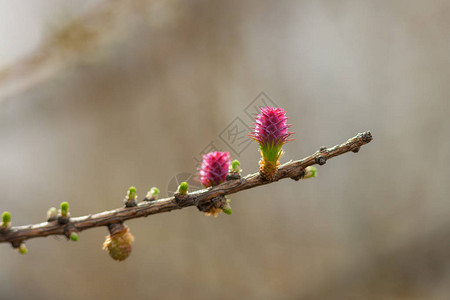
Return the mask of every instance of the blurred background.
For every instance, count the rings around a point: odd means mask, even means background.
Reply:
[[[358,1],[184,1],[176,0],[82,1],[54,0],[14,1],[0,0],[0,211],[11,211],[13,226],[45,221],[47,208],[68,200],[73,217],[120,207],[128,187],[135,184],[142,199],[151,186],[158,186],[165,198],[176,175],[194,173],[201,152],[213,146],[239,159],[245,174],[257,172],[259,156],[256,143],[247,144],[229,133],[243,131],[251,122],[248,113],[262,102],[273,103],[286,109],[296,140],[286,145],[282,162],[305,157],[324,145],[332,146],[370,128],[375,140],[356,154],[350,153],[333,159],[318,169],[318,178],[297,182],[287,180],[232,195],[233,216],[205,217],[195,207],[126,222],[136,238],[132,254],[125,262],[115,262],[101,248],[108,229],[98,228],[82,232],[77,243],[54,237],[28,240],[29,253],[21,257],[7,244],[0,245],[0,299],[373,299],[448,299],[450,292],[450,170],[445,160],[450,147],[450,82],[450,2],[444,0]]]

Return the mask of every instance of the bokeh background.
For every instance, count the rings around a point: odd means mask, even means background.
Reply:
[[[351,153],[333,159],[319,169],[319,178],[298,182],[288,180],[231,195],[234,215],[211,218],[191,208],[127,222],[136,238],[132,255],[125,262],[114,262],[101,248],[107,229],[99,228],[82,232],[78,243],[52,237],[28,241],[29,254],[20,256],[8,244],[0,245],[0,299],[429,299],[448,299],[450,292],[450,170],[446,161],[450,147],[450,2],[445,0],[357,1],[184,1],[176,0],[82,1],[54,0],[14,1],[0,0],[0,211],[11,211],[14,225],[43,222],[48,208],[69,200],[72,215],[76,216],[119,207],[129,185],[135,185],[141,198],[151,186],[158,186],[166,196],[169,181],[177,174],[195,172],[196,158],[209,143],[231,151],[218,135],[237,117],[249,124],[245,109],[262,93],[288,112],[296,140],[286,145],[283,161],[305,157],[324,145],[332,146],[370,128],[375,140],[356,154]],[[234,157],[240,159],[245,174],[258,171],[258,146],[254,143]]]

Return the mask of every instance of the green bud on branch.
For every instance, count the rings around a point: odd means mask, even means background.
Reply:
[[[240,162],[237,160],[233,160],[231,163],[231,172],[235,173],[239,173],[243,170],[240,167]]]
[[[69,206],[68,202],[62,202],[60,205],[60,209],[61,215],[62,217],[66,217],[68,216]]]
[[[153,186],[147,194],[145,199],[143,200],[148,201],[153,201],[157,199],[158,195],[160,192],[158,188],[154,187]]]
[[[135,200],[137,191],[135,187],[133,186],[128,189],[128,193],[127,196],[129,200]]]
[[[22,242],[18,248],[17,248],[20,254],[25,254],[29,251],[28,250],[25,244],[23,243]]]
[[[317,176],[317,168],[313,166],[308,166],[305,170],[305,174],[303,178],[304,179],[313,178]]]
[[[70,235],[70,239],[73,241],[78,241],[78,235],[74,232],[73,231]]]
[[[5,228],[9,228],[11,225],[11,214],[7,211],[5,212],[3,212],[2,217],[2,222],[1,227]]]
[[[178,189],[178,193],[181,195],[186,195],[188,190],[188,188],[189,186],[187,182],[183,182],[179,185]]]
[[[231,205],[230,204],[231,200],[227,199],[226,203],[223,205],[222,210],[225,214],[229,215],[233,214],[232,213]]]
[[[128,190],[127,194],[124,200],[125,206],[128,207],[132,207],[137,206],[137,191],[135,187],[133,186],[131,186]]]

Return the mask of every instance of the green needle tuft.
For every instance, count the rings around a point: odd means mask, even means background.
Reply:
[[[20,244],[20,245],[18,249],[19,253],[22,254],[22,255],[27,253],[28,251],[28,250],[24,243]]]
[[[60,204],[61,214],[61,215],[65,217],[68,216],[69,205],[68,202],[63,202]]]
[[[179,185],[178,189],[178,193],[181,195],[186,195],[188,190],[188,188],[189,186],[187,182],[183,182]]]
[[[11,222],[11,215],[8,211],[4,211],[6,212],[3,212],[2,217],[3,224],[1,225],[6,226]]]
[[[239,173],[241,172],[240,163],[238,160],[233,160],[231,163],[231,168],[232,172]]]
[[[78,235],[74,232],[73,231],[70,235],[70,238],[71,240],[76,242],[77,240],[78,242]]]
[[[134,186],[131,186],[128,190],[128,199],[130,200],[134,200],[136,197],[137,190],[136,189]]]

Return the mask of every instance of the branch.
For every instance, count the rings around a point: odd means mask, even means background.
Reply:
[[[14,247],[18,247],[23,241],[33,238],[50,236],[51,235],[62,235],[69,236],[71,232],[78,232],[96,227],[105,226],[123,222],[127,220],[170,211],[187,207],[203,205],[210,203],[215,197],[220,197],[274,182],[286,178],[291,178],[295,180],[299,180],[304,176],[306,167],[311,166],[315,164],[324,165],[328,159],[332,158],[351,151],[355,153],[359,151],[360,147],[370,142],[373,138],[369,130],[368,132],[361,133],[342,144],[330,148],[322,147],[315,153],[301,160],[288,162],[280,166],[273,180],[269,181],[262,178],[259,173],[251,174],[243,178],[227,181],[219,185],[206,189],[196,191],[183,196],[175,194],[175,196],[150,202],[144,201],[133,207],[123,207],[112,210],[80,217],[68,218],[65,223],[58,220],[31,225],[13,227],[6,229],[0,231],[0,243],[10,242]]]

